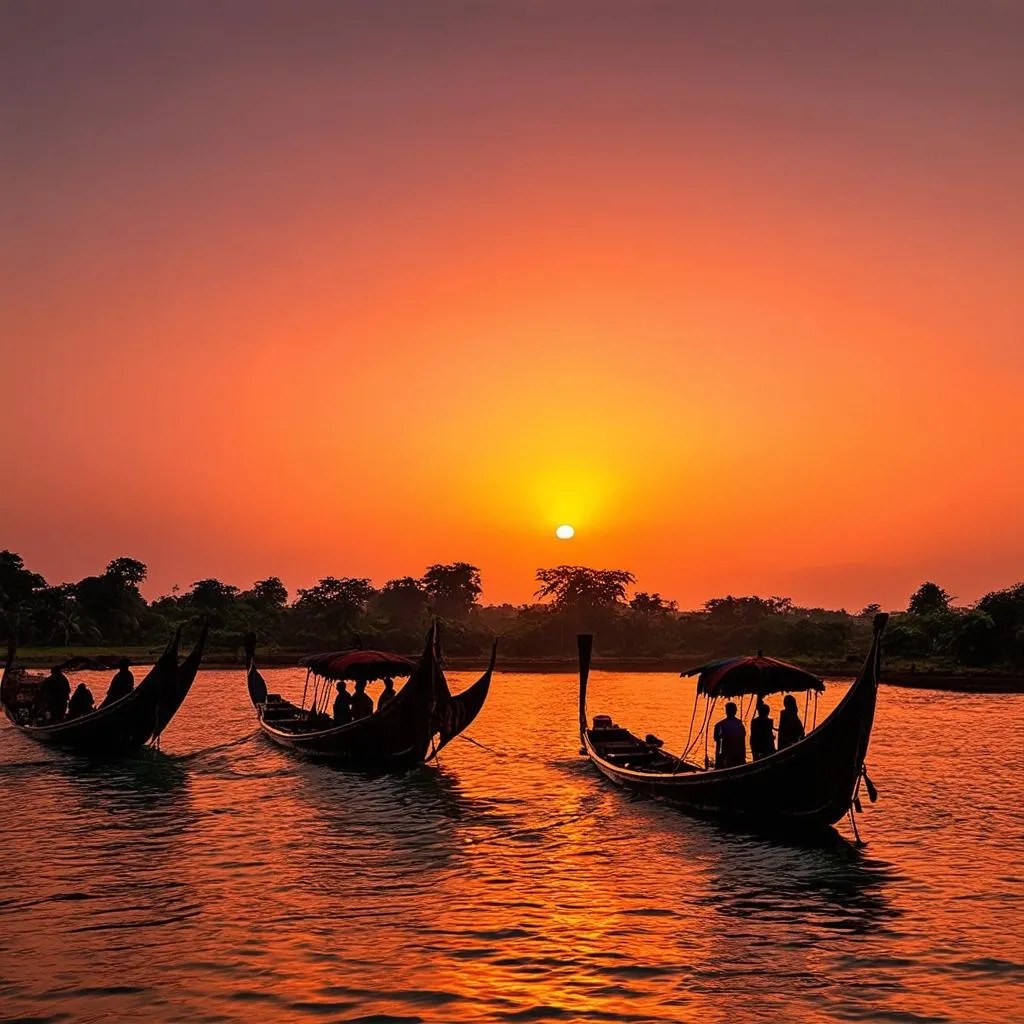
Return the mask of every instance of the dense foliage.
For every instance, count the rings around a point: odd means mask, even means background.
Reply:
[[[511,657],[571,657],[577,631],[596,632],[602,655],[691,658],[756,651],[836,666],[861,658],[877,604],[856,613],[797,607],[786,597],[728,596],[709,599],[700,611],[683,611],[659,594],[640,591],[628,597],[636,578],[629,571],[563,565],[536,571],[538,604],[482,606],[480,570],[466,562],[430,565],[421,576],[391,579],[378,589],[368,579],[328,576],[291,596],[277,576],[258,581],[245,590],[212,578],[195,581],[187,592],[175,592],[148,603],[140,592],[148,568],[135,558],[116,558],[100,574],[52,587],[11,551],[0,552],[0,607],[3,631],[33,646],[151,646],[161,644],[174,626],[203,618],[211,624],[213,648],[234,651],[245,631],[255,630],[265,648],[300,651],[360,645],[415,652],[432,615],[445,621],[446,649],[453,654],[484,654],[493,636],[501,636],[503,653]],[[907,610],[893,617],[886,650],[892,659],[923,666],[1019,668],[1024,666],[1024,583],[988,594],[971,607],[955,607],[951,596],[934,582],[926,582],[909,598]]]

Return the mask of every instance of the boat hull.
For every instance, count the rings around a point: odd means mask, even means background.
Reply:
[[[600,773],[613,782],[639,794],[668,803],[691,815],[724,820],[760,830],[795,830],[818,829],[833,825],[849,812],[863,768],[873,723],[877,697],[882,621],[876,627],[875,639],[861,674],[828,719],[799,742],[758,761],[727,769],[705,770],[684,764],[677,770],[653,770],[614,755],[613,746],[623,747],[621,730],[595,730],[585,727],[585,680],[581,680],[581,734],[584,750]],[[614,731],[618,743],[605,741]],[[639,749],[645,745],[627,733]],[[659,761],[671,760],[668,755],[658,754]]]
[[[147,676],[129,694],[117,701],[79,718],[43,726],[30,725],[20,721],[4,698],[3,705],[9,721],[23,734],[42,744],[94,756],[118,756],[130,753],[157,739],[169,723],[185,699],[197,674],[205,645],[206,631],[205,626],[199,640],[187,658],[179,666],[177,658],[180,635],[180,628]],[[14,662],[15,653],[12,649],[9,653],[0,692],[8,693],[12,677],[16,670]]]
[[[367,717],[345,725],[312,730],[301,726],[309,713],[291,703],[269,695],[255,662],[255,637],[247,638],[247,684],[262,733],[275,745],[306,758],[329,762],[340,768],[373,774],[404,771],[430,760],[449,740],[463,731],[474,720],[485,702],[494,669],[495,649],[486,673],[464,693],[452,696],[441,668],[435,630],[431,630],[421,659],[406,685],[386,707]]]

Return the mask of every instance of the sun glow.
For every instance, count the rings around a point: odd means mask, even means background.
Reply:
[[[573,538],[575,534],[575,530],[573,526],[566,524],[558,526],[555,532],[558,539],[567,540]]]

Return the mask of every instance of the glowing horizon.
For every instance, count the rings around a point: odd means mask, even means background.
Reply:
[[[3,172],[6,245],[0,287],[9,393],[1,426],[11,445],[1,541],[54,582],[82,577],[122,554],[150,564],[149,596],[211,575],[239,585],[278,574],[292,591],[326,575],[367,576],[376,583],[459,558],[481,567],[487,602],[529,600],[535,568],[566,562],[633,570],[639,586],[691,606],[724,593],[786,594],[802,605],[898,607],[923,579],[935,579],[965,602],[1022,578],[1024,351],[1019,341],[1023,71],[1012,44],[1021,16],[1005,6],[943,3],[931,18],[877,4],[826,12],[811,4],[774,15],[752,2],[729,14],[633,5],[621,9],[452,7],[459,17],[335,4],[217,6],[217,11],[111,3],[95,10],[8,13],[0,44],[9,96],[0,112],[16,145]],[[568,546],[554,534],[562,523],[578,531]]]

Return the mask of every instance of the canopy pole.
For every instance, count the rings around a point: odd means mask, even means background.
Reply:
[[[302,700],[301,709],[305,709],[305,705],[311,671],[311,669],[307,669],[307,675],[305,681],[303,695]]]
[[[812,727],[812,729],[816,727],[816,723],[818,707],[818,703],[819,693],[815,690],[814,703],[814,721]]]
[[[810,694],[810,690],[808,689],[805,694],[805,710],[803,719],[805,727],[808,719],[808,714]]]

